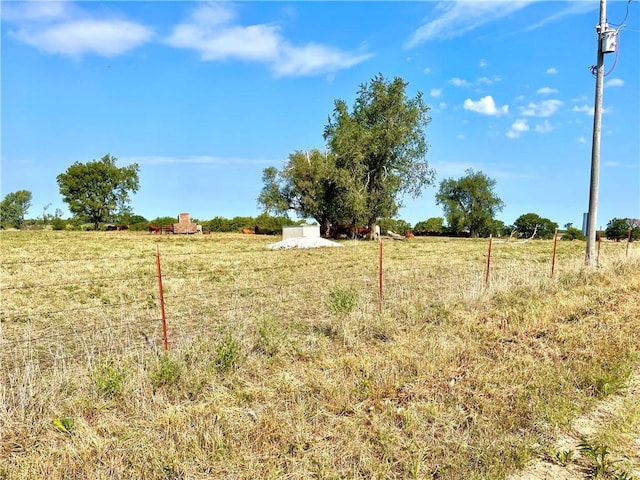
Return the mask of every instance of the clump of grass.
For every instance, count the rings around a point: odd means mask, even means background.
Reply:
[[[152,385],[156,388],[163,386],[174,385],[177,383],[180,378],[182,371],[182,364],[178,361],[171,358],[168,354],[164,354],[159,358],[158,362],[150,373],[150,378]]]
[[[348,315],[357,308],[359,295],[357,290],[353,287],[335,286],[330,292],[326,304],[327,309],[334,315]]]
[[[269,357],[273,357],[277,355],[286,343],[289,332],[289,329],[282,324],[274,315],[267,315],[260,318],[257,323],[257,339],[254,346],[254,350],[260,352]]]
[[[217,342],[215,352],[215,365],[220,373],[225,373],[236,369],[241,359],[241,350],[240,343],[229,333],[225,333]]]
[[[589,473],[593,479],[602,478],[613,473],[613,464],[616,463],[610,459],[608,447],[606,445],[594,444],[590,442],[587,438],[583,437],[578,447],[579,452],[590,462],[589,469]]]
[[[111,358],[101,361],[93,371],[93,376],[96,387],[101,394],[108,398],[113,398],[117,397],[122,393],[125,377],[125,369],[115,365],[115,360]]]

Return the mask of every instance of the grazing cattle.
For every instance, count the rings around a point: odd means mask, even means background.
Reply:
[[[162,233],[162,228],[161,226],[153,225],[149,225],[148,227],[148,231],[155,234]]]
[[[414,236],[413,232],[410,231],[406,231],[405,233],[405,237],[409,239],[415,238],[414,237]]]
[[[116,228],[117,231],[122,231],[129,230],[129,225],[117,225]]]
[[[116,231],[117,229],[118,228],[114,225],[107,225],[106,227],[106,231]]]
[[[174,233],[174,224],[167,224],[162,227],[162,232],[165,233]]]
[[[244,234],[255,234],[255,230],[253,229],[246,228],[242,228],[241,232]]]

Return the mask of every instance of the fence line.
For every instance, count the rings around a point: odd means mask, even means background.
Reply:
[[[383,298],[387,306],[418,291],[433,295],[430,299],[445,298],[470,291],[481,294],[482,262],[477,259],[467,262],[457,262],[444,265],[422,263],[422,260],[433,260],[433,253],[424,252],[408,255],[390,250],[384,253],[382,240],[377,247],[378,260],[372,247],[370,257],[337,265],[332,257],[309,257],[309,261],[253,266],[250,259],[242,258],[232,265],[212,264],[209,269],[188,270],[175,259],[193,257],[195,253],[163,253],[160,265],[160,244],[156,244],[156,274],[149,254],[121,257],[115,256],[65,260],[0,262],[0,268],[37,265],[48,263],[83,261],[93,268],[108,259],[110,268],[123,268],[111,265],[115,259],[129,265],[134,262],[137,273],[133,276],[109,274],[63,282],[3,286],[0,291],[14,295],[41,290],[42,305],[49,301],[46,291],[56,287],[80,287],[78,294],[84,294],[86,285],[117,282],[119,288],[131,287],[133,281],[143,295],[124,301],[104,303],[104,299],[90,297],[88,300],[102,302],[96,305],[15,313],[6,311],[7,299],[3,298],[3,312],[0,316],[0,362],[6,364],[19,347],[46,347],[48,342],[56,348],[68,347],[70,335],[99,349],[121,341],[123,352],[134,346],[146,345],[148,331],[156,332],[162,326],[164,346],[200,336],[203,332],[203,315],[215,326],[224,325],[225,317],[244,316],[259,309],[266,314],[282,313],[282,305],[298,299],[308,301],[310,306],[287,306],[294,315],[300,312],[321,310],[331,288],[337,284],[360,285],[359,293],[365,305],[370,301],[383,312]],[[501,257],[499,248],[491,250],[491,237],[486,257],[485,290],[491,283],[489,278],[512,278],[511,273],[527,268],[549,278],[545,261],[534,258],[515,269],[508,256]],[[260,274],[284,272],[293,268],[315,271],[320,268],[336,268],[332,284],[319,285],[313,278],[297,277],[289,280],[280,278],[273,280]],[[196,291],[193,280],[206,275],[246,277],[256,281],[247,285],[229,286],[223,282],[207,282],[209,288]],[[211,257],[217,261],[231,252],[214,252],[198,253],[199,258]],[[112,336],[120,332],[138,332],[126,342]],[[550,259],[553,278],[556,264],[556,241]],[[131,295],[131,288],[106,295]],[[125,309],[127,313],[114,321],[115,314]],[[56,324],[56,317],[68,320],[67,324]],[[88,318],[65,318],[95,313]],[[100,345],[100,338],[111,338],[105,345]],[[70,358],[81,359],[85,354],[80,352]],[[38,355],[47,356],[46,349],[40,349]],[[92,322],[89,326],[77,325],[88,320]],[[274,303],[271,297],[281,299],[281,304]],[[12,299],[19,308],[20,297]],[[153,286],[156,278],[160,278],[160,285]],[[433,278],[442,281],[433,286]],[[257,249],[242,252],[257,253]],[[628,258],[628,244],[624,254]]]

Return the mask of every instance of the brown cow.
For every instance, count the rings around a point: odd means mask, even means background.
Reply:
[[[155,234],[162,233],[162,227],[160,226],[150,224],[148,227],[148,231]]]
[[[255,230],[253,229],[246,228],[242,228],[241,232],[244,234],[255,234]]]

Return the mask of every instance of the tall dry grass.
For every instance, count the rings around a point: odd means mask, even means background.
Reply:
[[[487,240],[428,238],[383,243],[383,311],[378,311],[378,243],[346,241],[341,249],[270,251],[264,247],[280,238],[235,235],[163,236],[125,232],[2,232],[0,340],[0,478],[149,478],[470,478],[504,478],[552,443],[554,435],[597,400],[620,391],[638,363],[640,348],[640,251],[634,243],[626,257],[624,244],[602,243],[598,269],[583,268],[584,242],[559,242],[556,275],[551,278],[551,241],[532,241],[525,244],[493,244],[490,280],[485,284]],[[170,348],[164,352],[155,256],[159,246]]]

